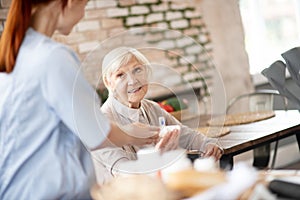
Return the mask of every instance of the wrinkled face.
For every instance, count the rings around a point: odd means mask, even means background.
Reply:
[[[85,11],[85,7],[88,1],[89,0],[73,0],[71,1],[69,0],[67,4],[59,18],[58,22],[57,29],[61,34],[68,35],[71,31],[75,24],[77,24],[84,15]]]
[[[113,91],[115,98],[122,103],[127,106],[133,108],[138,108],[142,99],[143,99],[147,92],[148,88],[148,81],[147,66],[143,65],[133,56],[130,61],[126,64],[120,67],[118,70],[111,74],[108,85],[109,85],[111,91]]]

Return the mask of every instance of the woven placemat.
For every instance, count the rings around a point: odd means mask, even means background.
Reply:
[[[254,122],[259,121],[270,118],[275,116],[275,115],[274,111],[261,111],[257,112],[250,112],[234,114],[226,115],[224,119],[224,116],[220,116],[212,119],[207,122],[208,125],[211,126],[230,126],[244,124],[250,123]]]
[[[206,126],[208,127],[201,127],[197,128],[197,132],[198,130],[201,134],[202,133],[208,137],[210,137],[214,138],[223,136],[229,134],[231,130],[230,129],[229,127],[210,127]]]

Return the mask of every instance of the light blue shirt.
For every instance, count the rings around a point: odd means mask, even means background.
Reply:
[[[20,49],[13,72],[9,74],[0,72],[0,199],[83,199],[90,198],[89,189],[95,182],[94,170],[90,154],[86,148],[94,148],[101,144],[107,135],[110,129],[109,121],[104,116],[99,109],[99,101],[93,89],[79,72],[80,63],[74,52],[64,46],[29,28]]]

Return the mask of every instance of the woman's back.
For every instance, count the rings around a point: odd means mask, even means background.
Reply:
[[[0,199],[55,199],[88,198],[90,185],[94,183],[94,171],[89,154],[75,134],[75,127],[72,115],[72,87],[69,92],[62,87],[68,87],[68,82],[75,80],[76,67],[79,63],[74,53],[63,46],[29,28],[19,52],[14,70],[11,74],[0,73],[0,90],[2,95],[0,102]],[[66,86],[61,85],[62,81],[66,81]],[[61,119],[70,119],[65,121]]]

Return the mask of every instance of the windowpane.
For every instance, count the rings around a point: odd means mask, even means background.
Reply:
[[[240,0],[240,7],[243,24],[244,25],[246,50],[249,56],[250,68],[250,73],[252,74],[259,73],[275,61],[279,59],[282,60],[281,53],[294,47],[299,46],[300,36],[300,24],[299,20],[300,4],[300,0]]]

